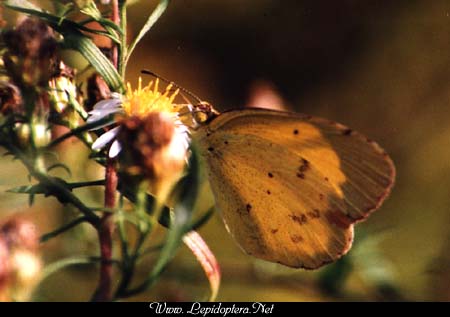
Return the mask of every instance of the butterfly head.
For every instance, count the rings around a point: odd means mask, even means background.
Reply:
[[[192,112],[193,118],[196,124],[200,126],[209,122],[220,114],[219,113],[218,111],[214,109],[212,105],[205,101],[201,101],[197,104],[193,106]]]

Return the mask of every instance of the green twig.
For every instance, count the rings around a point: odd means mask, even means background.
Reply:
[[[70,189],[74,189],[79,188],[93,186],[104,186],[105,184],[105,180],[98,180],[96,181],[77,182],[69,183],[67,184]]]
[[[74,129],[66,133],[55,139],[47,145],[47,149],[49,149],[59,144],[69,138],[73,136],[75,136],[79,137],[80,134],[87,131],[91,130],[97,127],[100,127],[111,122],[112,123],[113,122],[113,118],[109,116],[94,122],[87,124],[84,125]],[[92,144],[86,144],[89,146]]]
[[[40,241],[41,243],[45,242],[54,237],[69,230],[74,227],[81,223],[89,221],[88,220],[87,216],[83,216],[72,221],[53,231],[48,233],[41,236]]]

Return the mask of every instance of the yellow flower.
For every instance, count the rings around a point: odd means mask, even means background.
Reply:
[[[140,175],[149,181],[151,192],[161,200],[165,200],[173,186],[182,174],[187,158],[190,139],[188,127],[180,121],[179,113],[185,106],[174,104],[174,100],[178,94],[178,90],[172,91],[172,85],[168,85],[163,93],[159,92],[159,81],[151,82],[143,88],[140,77],[138,87],[135,91],[128,83],[126,94],[122,96],[114,94],[111,99],[101,101],[95,105],[87,121],[91,123],[113,114],[118,114],[115,127],[109,130],[98,138],[91,147],[95,150],[101,150],[110,144],[108,155],[112,158],[118,156],[121,152],[120,161],[122,170],[133,175]]]
[[[146,87],[142,87],[142,79],[139,77],[138,88],[134,91],[129,82],[127,85],[127,90],[122,107],[126,115],[131,116],[135,115],[140,117],[145,116],[152,112],[161,112],[171,114],[177,116],[181,106],[172,103],[180,90],[171,91],[173,86],[170,83],[166,88],[164,93],[160,93],[158,89],[159,87],[159,81],[157,78],[155,82],[151,81]]]

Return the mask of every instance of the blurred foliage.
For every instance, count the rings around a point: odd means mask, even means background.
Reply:
[[[223,279],[218,301],[381,300],[450,300],[450,212],[450,53],[450,3],[444,0],[428,1],[351,1],[259,0],[199,1],[177,0],[172,3],[151,34],[138,45],[127,70],[127,79],[135,82],[141,69],[147,68],[182,85],[223,110],[245,106],[250,97],[248,91],[255,81],[264,80],[276,87],[289,109],[329,118],[350,126],[378,141],[390,154],[397,167],[397,181],[390,198],[368,221],[357,226],[358,237],[350,254],[338,262],[316,272],[295,270],[256,260],[245,255],[226,233],[220,217],[215,216],[200,231],[221,264]],[[207,282],[189,250],[181,249],[175,261],[163,275],[163,281],[150,292],[130,299],[139,300],[192,300],[205,296]],[[87,300],[95,286],[92,281],[95,273],[91,267],[80,266],[51,276],[37,291],[36,298],[46,300]],[[2,215],[21,211],[38,223],[40,230],[46,232],[55,227],[61,220],[46,213],[53,208],[53,201],[37,198],[35,207],[27,210],[27,201],[2,191],[0,195]],[[129,8],[129,33],[136,33],[143,24],[155,1],[139,1]],[[25,171],[13,168],[8,158],[3,158],[0,173],[1,189],[11,188],[11,179],[19,185],[27,181]],[[44,245],[44,260],[49,261],[69,251],[64,237]],[[79,167],[79,171],[71,170],[76,176],[97,169],[61,151],[67,165]],[[94,232],[87,232],[75,247],[85,252],[94,251],[93,245],[85,242]],[[211,206],[212,199],[205,186],[200,205],[206,210]],[[88,191],[85,199],[98,199],[100,193]],[[80,63],[80,56],[67,53],[73,64]],[[55,294],[54,289],[66,289]],[[77,235],[76,231],[64,235]]]

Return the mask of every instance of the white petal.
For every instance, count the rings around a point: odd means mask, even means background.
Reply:
[[[94,110],[90,112],[89,113],[90,117],[88,118],[86,122],[89,123],[91,123],[99,120],[113,113],[116,113],[122,111],[122,108],[120,107],[116,107],[114,108],[110,108],[102,110]]]
[[[119,154],[122,149],[122,147],[119,141],[117,140],[115,140],[112,144],[109,151],[109,156],[110,158],[114,158]]]
[[[103,134],[92,144],[92,148],[93,150],[97,150],[101,149],[110,142],[114,139],[119,131],[120,127],[116,127]]]
[[[105,109],[111,107],[115,107],[121,103],[121,100],[118,98],[114,98],[112,99],[108,99],[102,100],[96,103],[93,108],[95,110],[100,110]]]

